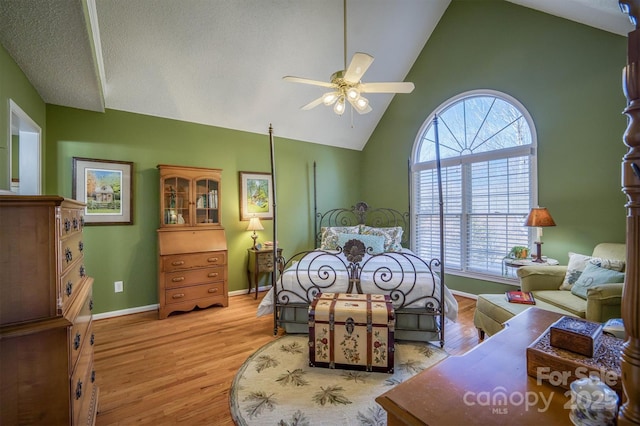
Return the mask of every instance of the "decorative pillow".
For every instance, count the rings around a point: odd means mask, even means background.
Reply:
[[[339,235],[344,233],[349,234],[358,234],[360,229],[359,225],[354,226],[334,227],[321,227],[321,250],[335,250],[338,246],[338,239]]]
[[[559,289],[562,290],[571,290],[571,288],[578,279],[588,264],[591,263],[606,269],[617,271],[622,271],[625,266],[625,262],[621,260],[605,259],[569,252],[569,260],[566,274],[564,280]]]
[[[375,235],[348,234],[339,234],[338,241],[338,246],[343,248],[347,241],[354,239],[359,240],[363,243],[366,249],[366,254],[379,254],[384,252],[384,237]]]
[[[624,282],[625,273],[600,267],[593,263],[588,263],[578,279],[576,280],[571,289],[571,293],[583,299],[587,299],[587,295],[588,289],[597,285],[616,283],[620,283]]]
[[[384,252],[398,252],[402,251],[401,241],[402,241],[403,230],[402,227],[396,227],[378,228],[367,226],[362,226],[360,230],[360,234],[365,235],[375,235],[384,237]]]

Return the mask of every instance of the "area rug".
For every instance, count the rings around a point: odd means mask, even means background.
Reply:
[[[448,356],[445,351],[431,344],[416,342],[396,342],[394,374],[310,367],[308,363],[308,335],[285,335],[262,347],[246,360],[234,378],[230,395],[230,403],[233,420],[239,425],[297,425],[386,425],[386,412],[375,402],[375,398],[421,371],[434,365]]]

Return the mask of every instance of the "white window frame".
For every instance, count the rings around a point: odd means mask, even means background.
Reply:
[[[417,133],[413,146],[411,161],[411,177],[410,181],[412,250],[417,252],[417,223],[417,195],[414,187],[416,173],[426,169],[433,169],[432,161],[424,163],[419,162],[419,156],[424,134],[433,123],[434,117],[454,104],[466,98],[480,96],[486,96],[495,97],[511,104],[520,111],[528,124],[531,134],[531,145],[520,147],[505,148],[509,150],[520,151],[524,154],[529,155],[530,181],[530,207],[538,206],[538,197],[537,134],[533,119],[524,105],[512,96],[502,92],[490,89],[477,89],[461,93],[441,103],[426,119]],[[487,273],[481,273],[465,270],[465,265],[461,265],[463,270],[447,268],[446,257],[444,261],[445,271],[448,274],[510,284],[514,283],[514,277],[507,277],[504,273],[500,276]],[[440,160],[443,169],[448,165],[460,164],[461,162],[459,158],[449,158]],[[472,156],[478,159],[491,158],[491,152],[483,152]],[[529,247],[533,246],[533,239],[535,235],[534,229],[529,229],[528,236]],[[464,238],[461,241],[461,250],[464,250],[468,240]]]

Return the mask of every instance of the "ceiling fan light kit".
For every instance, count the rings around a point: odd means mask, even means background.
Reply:
[[[374,60],[373,56],[360,52],[355,53],[348,67],[346,65],[346,42],[347,38],[346,27],[346,0],[344,0],[344,47],[345,69],[337,71],[330,77],[330,83],[292,76],[284,76],[283,80],[299,83],[314,85],[334,89],[302,107],[303,111],[314,108],[322,103],[327,106],[333,105],[334,112],[338,115],[342,115],[346,108],[345,98],[359,114],[365,114],[373,110],[368,101],[361,93],[411,93],[414,88],[414,84],[410,82],[392,82],[362,83],[361,78]]]

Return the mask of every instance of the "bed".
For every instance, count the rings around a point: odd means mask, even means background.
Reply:
[[[287,259],[277,258],[279,273],[274,285],[263,299],[258,308],[258,316],[273,314],[275,335],[281,326],[288,333],[308,333],[308,307],[319,292],[326,292],[388,294],[393,302],[396,318],[395,339],[419,341],[438,341],[443,347],[446,320],[455,321],[457,316],[457,302],[440,277],[438,259],[424,260],[407,248],[409,215],[389,208],[370,208],[365,202],[359,202],[354,207],[333,209],[323,213],[316,213],[316,249],[298,253]]]

